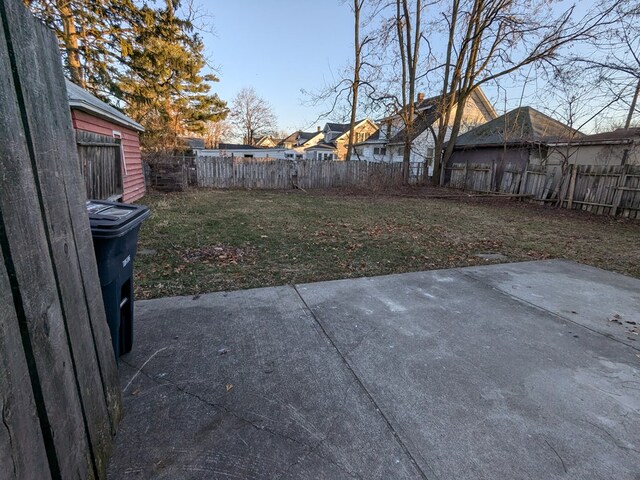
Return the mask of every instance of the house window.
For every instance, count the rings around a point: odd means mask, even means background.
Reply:
[[[121,163],[124,174],[124,177],[128,175],[126,162],[125,155],[124,147],[122,143],[122,136],[120,131],[113,130],[112,133],[113,138],[120,140],[120,153]]]
[[[397,150],[397,154],[400,155],[404,155],[404,147],[399,147]]]
[[[428,147],[426,151],[426,160],[430,163],[434,158],[435,151],[433,147]]]
[[[386,153],[386,148],[384,147],[374,147],[374,154],[377,155],[385,155]]]

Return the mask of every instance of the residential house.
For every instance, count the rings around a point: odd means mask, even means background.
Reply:
[[[292,150],[294,151],[289,154],[289,158],[302,159],[304,156],[304,150],[315,145],[322,141],[324,135],[320,128],[315,132],[306,132],[299,130],[291,134],[280,142],[279,146]]]
[[[385,161],[387,150],[387,144],[388,140],[381,133],[380,129],[379,129],[363,142],[361,142],[354,144],[354,154],[356,159],[379,162]]]
[[[424,93],[419,93],[415,106],[415,118],[410,137],[411,143],[410,163],[427,163],[431,172],[433,168],[433,160],[435,156],[435,141],[438,127],[440,96],[425,98]],[[377,136],[373,136],[356,146],[364,159],[371,161],[402,162],[404,157],[405,139],[406,128],[400,113],[378,120],[381,126]],[[496,112],[480,88],[477,88],[465,102],[461,130],[463,132],[496,118]],[[457,106],[451,113],[451,121],[455,118]]]
[[[324,134],[323,141],[309,148],[305,148],[305,158],[309,159],[328,158],[339,160],[344,160],[346,157],[349,139],[350,127],[350,123],[343,124],[335,123],[327,123],[322,132]],[[356,121],[354,128],[354,145],[365,141],[378,130],[377,125],[369,119]]]
[[[256,139],[255,138],[253,145],[258,146],[256,147],[271,148],[276,147],[281,141],[281,139],[276,138],[270,135],[264,135]]]
[[[320,142],[312,146],[305,149],[304,155],[304,159],[309,160],[339,160],[337,157],[336,148],[335,144],[331,143]]]
[[[261,158],[288,159],[293,158],[290,156],[296,152],[282,147],[270,148],[263,148],[252,145],[241,144],[219,143],[218,149],[204,149],[195,151],[197,156],[208,157],[220,157],[243,158]]]
[[[89,132],[121,140],[120,158],[122,173],[122,195],[121,200],[125,202],[133,202],[145,195],[145,185],[141,155],[139,134],[144,132],[144,128],[139,124],[112,106],[104,102],[71,81],[66,80],[67,97],[71,113],[73,128],[80,131]]]

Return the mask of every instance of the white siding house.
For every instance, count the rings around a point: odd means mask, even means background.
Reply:
[[[424,95],[419,95],[416,105],[416,116],[412,136],[412,144],[410,158],[410,163],[428,163],[430,175],[433,169],[433,160],[435,156],[435,137],[438,133],[437,128],[438,115],[437,108],[440,97],[435,97],[424,99]],[[357,147],[363,159],[370,161],[403,162],[405,144],[404,139],[404,126],[400,115],[394,115],[378,121],[382,125],[376,134],[365,142],[359,143]],[[466,102],[460,134],[497,117],[495,111],[481,90],[477,89]],[[445,140],[450,139],[448,131]],[[456,112],[454,108],[452,119]]]

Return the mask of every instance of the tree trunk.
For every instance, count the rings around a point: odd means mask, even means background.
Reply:
[[[640,79],[637,84],[634,96],[632,100],[631,104],[625,124],[625,128],[627,131],[630,127],[632,119],[636,106],[638,98],[640,94]]]
[[[355,133],[354,130],[356,122],[358,94],[360,81],[361,55],[361,48],[359,36],[360,11],[362,4],[362,0],[354,0],[354,47],[355,53],[354,76],[352,84],[352,98],[349,136],[346,156],[345,160],[350,162],[352,153]]]
[[[61,15],[63,30],[63,41],[66,54],[65,60],[71,76],[71,80],[76,84],[84,88],[86,87],[81,65],[79,48],[78,43],[78,34],[76,28],[74,15],[68,0],[57,0],[57,6]]]

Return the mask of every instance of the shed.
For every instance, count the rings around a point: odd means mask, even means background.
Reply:
[[[467,132],[457,137],[452,155],[449,161],[449,166],[455,163],[513,165],[523,169],[529,163],[537,163],[546,158],[550,143],[565,139],[582,137],[583,134],[529,106],[524,106],[515,109]]]
[[[120,143],[120,158],[122,190],[121,200],[125,202],[132,202],[142,197],[145,192],[145,186],[140,147],[139,134],[145,130],[141,125],[125,115],[121,111],[106,103],[67,79],[66,86],[73,127],[78,132],[88,132],[112,139],[118,139]],[[93,175],[93,170],[91,170],[86,174]]]

